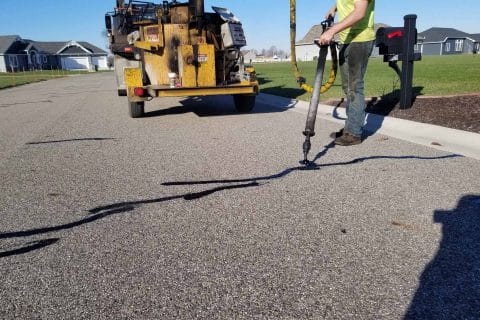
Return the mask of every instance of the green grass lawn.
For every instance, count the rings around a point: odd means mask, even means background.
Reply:
[[[415,63],[415,68],[413,86],[421,95],[448,95],[480,92],[480,55],[459,55],[455,56],[424,56],[422,60]],[[290,63],[254,64],[261,84],[261,92],[305,100],[310,100],[310,94],[300,89],[292,73]],[[399,89],[400,85],[398,77],[393,70],[389,68],[387,63],[384,63],[382,58],[371,58],[366,76],[366,97],[380,97]],[[58,70],[44,71],[9,73],[0,73],[0,89],[32,82],[42,81],[74,74],[85,74],[85,71],[73,72]],[[299,68],[309,84],[313,84],[316,62],[299,62]],[[343,95],[340,84],[341,82],[339,74],[334,85],[327,93],[322,95],[322,100],[341,98]],[[328,63],[326,75],[330,67]]]
[[[85,71],[76,71],[54,70],[49,71],[33,71],[10,73],[0,73],[0,89],[12,87],[29,83],[43,81],[56,78],[63,77],[70,75],[79,74],[85,74],[89,72]]]
[[[480,93],[480,55],[460,55],[456,56],[424,56],[421,61],[415,63],[413,86],[420,95],[446,95],[472,93]],[[261,92],[309,101],[311,95],[300,89],[292,73],[290,63],[254,64],[261,84]],[[379,97],[392,92],[400,88],[400,82],[396,73],[383,62],[383,58],[371,58],[369,64],[366,76],[365,91],[366,97]],[[299,62],[299,68],[309,84],[312,86],[317,62]],[[335,83],[329,91],[322,95],[322,100],[342,98],[341,81],[339,73]],[[328,64],[326,73],[330,70],[330,64]]]

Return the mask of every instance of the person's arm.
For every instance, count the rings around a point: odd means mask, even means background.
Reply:
[[[354,3],[354,9],[345,19],[334,25],[324,33],[320,36],[320,45],[328,45],[333,40],[334,35],[344,30],[353,26],[358,22],[364,18],[369,4],[369,0],[356,0]]]

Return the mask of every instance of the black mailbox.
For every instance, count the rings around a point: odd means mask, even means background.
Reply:
[[[376,46],[379,47],[379,54],[384,55],[392,55],[401,54],[403,49],[403,45],[404,27],[389,27],[387,28],[379,28],[376,34]]]
[[[413,101],[413,89],[412,85],[413,77],[413,62],[421,60],[421,53],[415,53],[415,45],[417,42],[416,15],[408,15],[404,17],[404,27],[393,27],[379,28],[376,34],[376,45],[379,49],[379,54],[384,56],[384,61],[389,63],[389,66],[393,68],[399,76],[401,81],[400,98],[400,108],[403,109],[411,108]],[[396,61],[402,61],[402,69],[401,71]]]

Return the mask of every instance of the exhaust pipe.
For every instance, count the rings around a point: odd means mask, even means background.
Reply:
[[[204,6],[204,0],[189,0],[189,6],[191,15],[197,18],[198,19],[203,17],[205,13]]]
[[[204,7],[204,0],[189,0],[189,4],[190,14],[191,15],[193,19],[192,20],[196,22],[196,25],[199,35],[202,33],[204,16],[205,12]]]

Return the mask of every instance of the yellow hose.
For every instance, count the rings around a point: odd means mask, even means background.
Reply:
[[[291,61],[292,71],[295,77],[301,88],[308,92],[313,92],[313,87],[307,84],[305,78],[301,74],[298,68],[296,54],[296,49],[295,45],[296,41],[296,0],[290,0],[290,31],[291,53]],[[329,77],[326,83],[322,85],[321,90],[322,94],[329,90],[333,85],[335,81],[338,67],[338,63],[337,52],[335,42],[330,45],[332,60],[332,66],[330,72]]]

